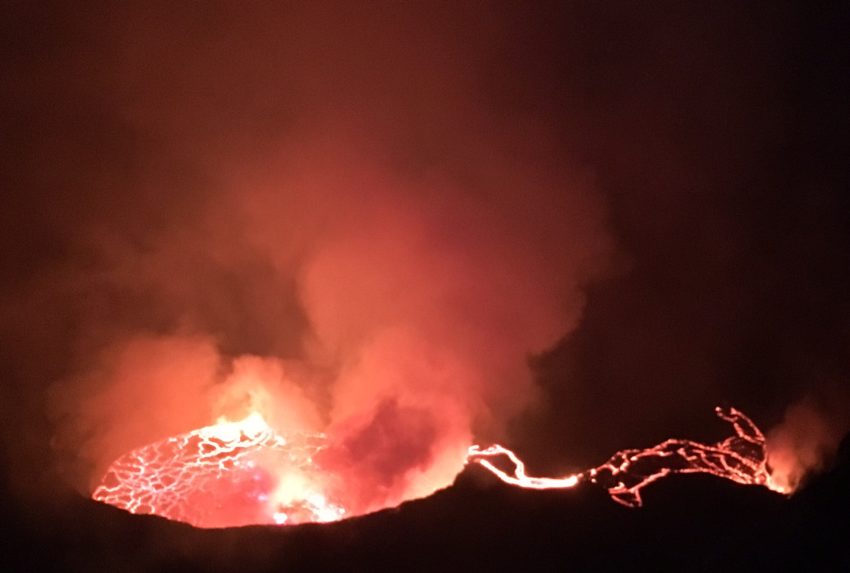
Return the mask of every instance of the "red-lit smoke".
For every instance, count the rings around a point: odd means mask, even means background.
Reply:
[[[38,190],[38,208],[24,210],[30,231],[10,235],[11,252],[28,251],[41,262],[2,298],[7,335],[26,357],[16,375],[23,385],[62,373],[50,396],[56,450],[83,466],[75,475],[80,488],[91,487],[112,460],[132,449],[258,409],[280,431],[325,431],[336,437],[334,463],[347,471],[364,510],[428,492],[449,482],[461,466],[474,433],[483,443],[498,438],[506,423],[535,393],[526,361],[571,333],[581,317],[584,287],[606,271],[613,251],[603,200],[595,191],[592,147],[602,147],[628,169],[614,183],[629,219],[652,221],[632,233],[677,246],[679,226],[700,229],[710,238],[728,238],[727,225],[690,223],[710,210],[679,192],[707,179],[680,157],[679,118],[664,101],[669,85],[637,90],[632,74],[663,79],[667,68],[641,67],[613,55],[608,67],[597,68],[593,58],[613,47],[608,36],[584,49],[579,18],[573,34],[548,31],[541,40],[578,37],[564,68],[548,68],[547,57],[513,60],[521,43],[540,34],[533,29],[517,36],[511,12],[306,4],[282,9],[277,2],[243,11],[126,5],[108,13],[82,7],[57,15],[61,46],[11,84],[34,100],[22,122],[32,135],[25,191]],[[706,157],[733,174],[751,156],[728,145],[722,132]],[[736,94],[722,82],[706,81],[704,98],[725,111]],[[668,214],[666,195],[698,209]],[[664,43],[639,41],[649,46],[680,46],[679,31]],[[683,285],[704,281],[702,273],[692,273]],[[595,142],[575,158],[586,136]],[[560,76],[574,88],[557,91]],[[30,404],[20,418],[35,419]],[[593,79],[619,76],[611,85]],[[536,92],[556,94],[539,102]],[[707,346],[697,335],[689,344]]]
[[[243,283],[249,313],[259,331],[301,337],[291,357],[224,354],[221,349],[240,333],[209,329],[191,320],[166,335],[133,334],[110,345],[95,368],[67,386],[76,392],[72,424],[86,433],[86,451],[101,472],[109,461],[133,447],[208,424],[221,415],[242,416],[258,410],[280,431],[328,431],[337,453],[332,462],[358,496],[356,507],[365,510],[427,493],[450,482],[463,465],[474,429],[496,435],[502,423],[521,410],[534,391],[526,363],[529,354],[547,349],[575,326],[582,308],[581,285],[592,276],[595,260],[604,255],[606,239],[600,228],[601,212],[579,178],[564,180],[495,149],[489,150],[500,162],[466,166],[477,177],[464,185],[445,177],[409,177],[352,149],[357,145],[348,140],[345,147],[317,145],[264,170],[260,181],[246,173],[223,184],[234,188],[209,207],[219,215],[227,214],[240,223],[222,247],[220,238],[189,227],[136,260],[121,259],[109,280],[132,280],[156,297],[171,289],[187,289],[213,300],[224,312],[237,312],[222,285],[166,267],[188,247],[196,257],[213,258],[218,270]],[[288,283],[303,316],[301,323],[264,315],[263,310],[288,293],[271,287]],[[240,258],[259,257],[269,264],[265,276],[239,269]]]
[[[379,507],[447,485],[462,467],[474,434],[493,440],[535,394],[527,358],[552,346],[577,326],[584,302],[582,287],[605,271],[612,251],[602,199],[594,193],[591,174],[580,168],[551,131],[531,117],[503,117],[479,99],[475,77],[464,70],[486,54],[486,37],[455,55],[460,36],[435,26],[426,30],[400,12],[397,24],[353,29],[345,14],[303,9],[291,14],[299,31],[319,22],[335,30],[322,35],[277,34],[271,22],[250,20],[250,32],[228,21],[229,34],[210,37],[210,53],[200,57],[184,50],[170,14],[164,31],[155,19],[112,52],[104,64],[112,84],[106,95],[122,121],[150,137],[135,150],[140,164],[136,177],[108,182],[115,194],[130,186],[125,204],[87,215],[92,223],[74,237],[72,249],[88,262],[60,270],[57,280],[71,285],[82,305],[75,310],[80,328],[76,373],[54,386],[51,405],[59,424],[57,446],[84,459],[86,487],[90,487],[114,459],[131,449],[211,424],[223,414],[233,420],[258,410],[278,431],[324,431],[333,438],[331,464],[345,474],[359,510]],[[374,43],[364,52],[350,53],[327,38],[370,36]],[[155,70],[139,63],[160,60],[165,62]],[[208,94],[198,106],[197,90]]]
[[[841,420],[840,415],[827,415],[810,400],[804,400],[791,405],[787,410],[783,421],[768,433],[767,448],[769,465],[778,484],[793,491],[808,474],[822,469],[838,445],[841,435],[840,426],[834,421]]]

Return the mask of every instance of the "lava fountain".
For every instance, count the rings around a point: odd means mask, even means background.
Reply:
[[[91,497],[136,514],[152,514],[206,528],[262,524],[295,524],[311,522],[329,522],[356,515],[346,508],[344,478],[323,470],[322,456],[329,446],[324,434],[280,435],[256,412],[239,421],[220,420],[215,424],[130,451],[112,463]],[[621,450],[601,465],[583,472],[559,477],[533,477],[526,474],[525,465],[514,452],[498,444],[483,448],[471,445],[466,461],[479,464],[510,485],[531,489],[571,488],[585,481],[605,487],[614,500],[631,508],[642,505],[641,489],[670,474],[706,473],[741,484],[763,486],[780,493],[791,493],[774,480],[768,468],[764,436],[757,426],[739,410],[716,408],[717,416],[731,424],[735,434],[712,445],[684,439],[669,439],[651,448]],[[498,458],[505,458],[514,468],[509,472],[495,465]]]

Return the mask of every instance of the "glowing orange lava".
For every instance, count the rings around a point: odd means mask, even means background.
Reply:
[[[201,527],[225,527],[255,524],[289,524],[335,521],[345,516],[345,508],[326,497],[324,476],[313,457],[324,448],[324,436],[320,434],[282,436],[273,431],[259,414],[255,413],[238,422],[225,421],[131,451],[113,462],[93,494],[94,499],[140,514],[153,514]]]
[[[228,527],[253,524],[291,524],[335,521],[354,514],[346,508],[340,484],[345,484],[344,476],[335,476],[323,471],[319,458],[327,443],[322,434],[283,436],[275,432],[259,414],[255,413],[238,422],[223,420],[216,424],[134,450],[117,459],[109,468],[93,494],[95,499],[138,514],[153,514],[201,527]],[[630,507],[641,506],[641,489],[664,476],[676,473],[706,473],[742,484],[760,485],[782,493],[789,493],[773,481],[766,466],[765,437],[750,419],[737,410],[716,408],[717,415],[732,425],[736,434],[714,445],[679,439],[669,439],[651,448],[622,450],[598,467],[580,473],[559,477],[533,477],[526,474],[524,463],[510,450],[500,445],[470,447],[466,461],[480,464],[508,484],[531,489],[571,488],[581,482],[591,482],[604,486],[616,501]],[[510,473],[496,466],[491,459],[505,457],[514,467]]]
[[[614,500],[629,507],[642,506],[641,490],[649,484],[670,474],[705,473],[746,485],[760,485],[781,493],[790,493],[773,480],[766,463],[765,437],[756,425],[746,416],[735,408],[725,409],[717,407],[716,412],[719,417],[732,424],[735,434],[716,444],[705,444],[683,439],[669,439],[653,447],[644,449],[629,449],[618,452],[602,465],[583,472],[559,477],[532,477],[527,475],[524,463],[510,450],[500,445],[494,445],[484,449],[474,446],[470,448],[468,460],[479,463],[508,484],[531,489],[567,489],[586,481],[599,484],[606,488]],[[495,466],[489,459],[504,456],[513,464],[513,472],[509,473]]]

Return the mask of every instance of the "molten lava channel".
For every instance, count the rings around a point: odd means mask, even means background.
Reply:
[[[91,497],[136,514],[152,514],[206,528],[262,524],[288,525],[310,522],[330,522],[354,515],[345,506],[339,478],[323,471],[320,459],[328,444],[323,434],[281,435],[274,431],[257,412],[239,421],[224,421],[127,452],[111,465]],[[767,466],[764,434],[747,416],[734,409],[716,409],[717,415],[732,425],[734,435],[711,445],[683,439],[669,439],[651,448],[622,450],[601,465],[580,473],[557,477],[533,477],[526,474],[525,465],[514,452],[498,444],[485,448],[471,446],[466,461],[477,463],[510,485],[531,489],[564,489],[586,481],[605,487],[614,500],[629,507],[641,506],[641,489],[670,474],[706,473],[742,484],[764,486],[781,493],[789,493],[774,482]],[[510,472],[500,468],[495,460],[507,461],[514,468]]]
[[[760,429],[745,415],[734,408],[726,409],[717,407],[715,411],[718,417],[731,424],[735,434],[715,444],[706,444],[684,439],[669,439],[653,447],[644,449],[629,449],[618,452],[601,465],[583,472],[559,477],[532,477],[527,475],[524,463],[510,450],[497,444],[484,449],[472,445],[468,460],[479,463],[508,484],[530,489],[558,489],[571,488],[584,481],[599,484],[606,489],[615,501],[630,507],[642,506],[641,490],[651,483],[671,474],[705,473],[741,484],[764,486],[779,493],[790,493],[773,479],[767,465],[766,439]],[[509,473],[493,464],[489,458],[505,456],[513,465],[513,472]]]

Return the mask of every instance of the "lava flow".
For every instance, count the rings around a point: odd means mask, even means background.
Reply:
[[[599,484],[606,488],[614,500],[629,507],[642,506],[641,490],[646,486],[670,474],[705,473],[746,485],[760,485],[780,493],[791,493],[774,481],[767,467],[766,443],[764,435],[748,417],[734,408],[726,409],[717,407],[716,414],[733,426],[735,434],[715,444],[706,444],[684,439],[669,439],[653,447],[644,449],[629,449],[618,452],[602,465],[583,472],[554,478],[528,476],[523,462],[510,450],[500,445],[494,445],[484,449],[474,446],[470,448],[469,459],[488,469],[505,482],[515,486],[532,489],[558,489],[571,488],[584,481]],[[488,458],[506,456],[514,466],[513,474],[496,467]]]
[[[335,521],[351,515],[333,484],[344,483],[344,477],[324,473],[318,459],[328,445],[322,434],[283,436],[275,432],[258,413],[237,422],[225,421],[128,452],[112,464],[93,494],[94,499],[140,514],[153,514],[201,527],[225,527],[254,524],[289,524]],[[508,484],[531,489],[571,488],[582,482],[596,483],[606,488],[615,501],[630,507],[641,506],[641,489],[662,477],[677,473],[706,473],[743,484],[764,486],[781,493],[789,493],[773,481],[767,466],[764,435],[749,418],[737,410],[716,408],[718,416],[732,425],[735,435],[713,445],[683,439],[669,439],[651,448],[621,450],[602,465],[580,473],[559,477],[533,477],[526,474],[525,465],[512,451],[500,445],[470,447],[467,461],[480,464]],[[490,460],[504,456],[513,464],[513,473],[500,469]]]

